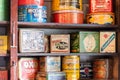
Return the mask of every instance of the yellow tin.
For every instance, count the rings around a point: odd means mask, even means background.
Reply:
[[[87,15],[87,23],[92,24],[115,24],[115,17],[114,13],[110,13],[112,12],[108,13],[91,13]]]
[[[52,11],[63,10],[81,10],[82,12],[82,0],[52,0]]]
[[[66,80],[80,80],[80,73],[78,72],[66,72]]]
[[[64,56],[62,60],[62,70],[66,72],[80,72],[80,67],[79,62],[80,64],[80,60],[79,56]]]

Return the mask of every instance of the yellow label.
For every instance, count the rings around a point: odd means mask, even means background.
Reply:
[[[9,37],[5,36],[0,36],[0,54],[3,54],[7,53],[8,45],[7,38]]]

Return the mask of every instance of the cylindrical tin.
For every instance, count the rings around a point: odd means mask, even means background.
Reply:
[[[83,22],[83,16],[84,18],[83,13],[82,11],[74,10],[63,10],[61,11],[57,11],[53,12],[53,22],[60,23],[73,23],[82,24]]]
[[[82,12],[82,0],[52,0],[52,11],[65,10],[81,10]]]
[[[112,75],[113,72],[112,61],[111,59],[96,59],[93,63],[93,78],[96,79],[112,79],[113,78]]]
[[[30,5],[25,5],[23,6],[19,6],[18,11],[18,21],[27,22],[39,22],[43,23],[47,22],[47,14],[46,10],[47,10],[46,6]]]
[[[9,0],[0,0],[0,21],[8,21],[9,19],[9,10],[10,12],[9,7]]]
[[[90,12],[90,13],[97,12],[112,12],[112,0],[90,0],[90,8],[89,6],[90,10],[89,8]]]
[[[80,64],[80,60],[79,56],[64,56],[62,60],[62,70],[66,72],[79,72],[80,71],[80,67],[79,62]]]
[[[115,24],[115,18],[114,13],[91,13],[87,15],[87,23],[92,24]]]
[[[39,67],[38,63],[38,59],[34,58],[20,58],[19,63],[19,80],[34,80],[36,76],[38,69],[38,65]]]
[[[18,4],[19,6],[24,5],[36,5],[43,6],[44,4],[44,0],[18,0]]]

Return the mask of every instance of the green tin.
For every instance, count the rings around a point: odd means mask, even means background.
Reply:
[[[9,0],[0,0],[0,21],[8,21],[9,19],[9,11],[10,13],[9,6],[10,8],[9,4]]]

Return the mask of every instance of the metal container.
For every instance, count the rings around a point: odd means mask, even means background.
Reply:
[[[90,8],[89,6],[90,10],[89,8],[90,12],[90,13],[99,12],[112,12],[113,11],[112,8],[112,0],[90,0]]]
[[[23,6],[19,6],[18,9],[18,21],[23,22],[35,22],[46,23],[47,21],[47,11],[46,13],[47,7],[45,6],[31,5],[21,5]]]
[[[91,13],[87,15],[87,23],[90,24],[115,24],[115,17],[114,13],[107,13],[103,12],[105,13]]]
[[[8,70],[0,70],[0,80],[8,80]]]
[[[66,72],[66,80],[80,80],[80,73],[78,72]]]
[[[83,16],[84,18],[83,13],[82,11],[74,10],[60,10],[62,11],[57,11],[53,12],[53,22],[60,23],[71,23],[82,24],[83,22]]]
[[[37,72],[36,79],[34,80],[46,80],[47,78],[47,72]]]
[[[52,0],[52,11],[65,10],[81,10],[82,12],[82,0]]]

